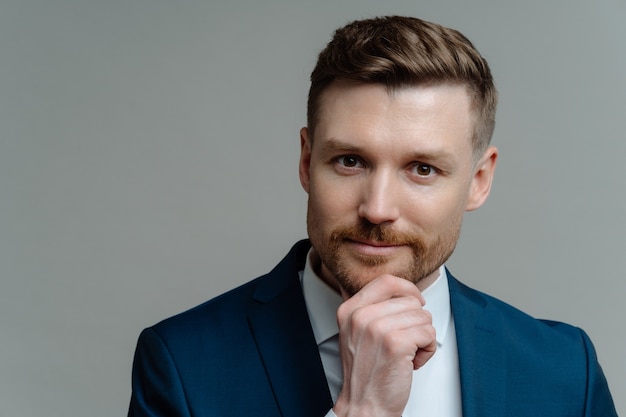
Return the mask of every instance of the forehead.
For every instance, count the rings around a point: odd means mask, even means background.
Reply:
[[[315,141],[336,140],[365,144],[370,143],[385,146],[406,146],[412,151],[416,148],[432,147],[445,148],[449,151],[465,151],[470,148],[474,123],[470,97],[465,86],[449,84],[422,86],[411,86],[390,90],[379,84],[357,84],[346,82],[335,82],[321,94],[319,117],[315,132]]]

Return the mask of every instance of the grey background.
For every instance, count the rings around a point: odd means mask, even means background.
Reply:
[[[623,0],[575,1],[306,1],[169,1],[1,0],[0,5],[0,416],[124,416],[130,393],[130,370],[135,341],[141,329],[269,270],[304,232],[305,196],[297,180],[298,130],[304,123],[308,76],[316,57],[334,29],[349,20],[381,14],[410,14],[458,28],[470,37],[490,62],[502,97],[494,142],[501,152],[494,189],[486,207],[467,216],[463,237],[449,265],[465,282],[507,300],[534,315],[570,322],[586,329],[594,341],[621,414],[626,413],[626,359],[624,249],[626,200],[623,173],[626,84],[626,7]]]

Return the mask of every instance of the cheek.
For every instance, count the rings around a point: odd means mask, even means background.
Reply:
[[[343,184],[331,181],[317,181],[314,179],[311,183],[309,194],[309,209],[314,210],[317,217],[323,217],[324,222],[331,223],[344,219],[350,213],[356,213],[357,208],[356,187],[348,187]]]
[[[423,194],[418,195],[406,200],[408,204],[404,208],[408,221],[423,232],[436,234],[440,232],[452,223],[456,219],[463,214],[465,205],[465,199],[461,192],[458,192]]]

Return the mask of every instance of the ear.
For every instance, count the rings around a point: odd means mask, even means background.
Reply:
[[[301,184],[304,190],[308,193],[310,184],[310,172],[311,150],[311,143],[308,128],[304,127],[300,131],[300,135],[301,151],[299,165],[299,175]]]
[[[486,200],[490,192],[496,165],[498,154],[498,150],[494,147],[489,147],[476,165],[469,192],[466,208],[467,211],[471,211],[480,207]]]

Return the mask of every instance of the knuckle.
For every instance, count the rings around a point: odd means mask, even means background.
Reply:
[[[350,313],[349,307],[345,304],[347,303],[342,303],[337,310],[337,321],[341,323],[346,321],[346,320],[349,316],[349,311]]]
[[[387,333],[388,329],[386,324],[385,324],[384,320],[372,320],[368,325],[368,332],[374,336],[377,337],[383,336]]]
[[[352,313],[350,317],[350,321],[353,326],[356,327],[360,328],[365,326],[368,320],[367,319],[367,312],[364,308],[360,307],[360,308],[355,309]]]
[[[436,332],[435,328],[431,325],[427,325],[429,326],[422,326],[421,331],[421,337],[418,339],[420,340],[419,345],[423,347],[428,345],[433,342],[436,341]]]
[[[414,309],[407,312],[407,323],[418,326],[427,325],[432,325],[432,315],[428,311],[420,309]]]
[[[431,325],[427,327],[427,332],[428,330],[429,336],[433,339],[437,338],[436,337],[436,330],[434,326],[432,325]]]
[[[420,315],[425,322],[432,323],[432,314],[430,311],[423,309],[420,310]]]
[[[363,307],[360,307],[353,311],[349,320],[349,326],[356,332],[371,336],[373,338],[377,338],[381,331],[381,319],[373,314],[371,310],[367,305]]]
[[[388,355],[393,356],[398,356],[406,353],[407,347],[406,339],[403,335],[398,332],[388,332],[382,340],[382,348]]]

